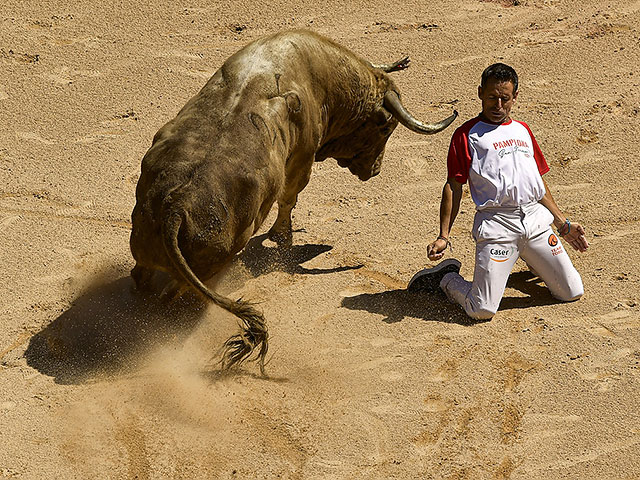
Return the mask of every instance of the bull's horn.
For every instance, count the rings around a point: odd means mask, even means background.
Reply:
[[[395,91],[388,91],[384,98],[384,107],[404,126],[415,132],[423,134],[433,134],[442,131],[454,121],[458,114],[455,110],[451,116],[440,122],[435,124],[424,124],[413,117],[405,108],[402,104],[398,95]]]

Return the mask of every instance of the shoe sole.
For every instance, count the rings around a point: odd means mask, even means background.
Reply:
[[[416,280],[426,275],[434,274],[439,272],[453,265],[459,270],[461,268],[461,264],[458,260],[454,259],[448,259],[433,267],[424,269],[416,273],[411,279],[406,289],[410,291],[412,290],[412,286]],[[413,290],[418,291],[422,291],[431,292],[437,290],[439,287],[439,281],[437,285],[430,285],[426,288],[414,288]]]

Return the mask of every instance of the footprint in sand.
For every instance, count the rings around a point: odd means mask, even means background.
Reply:
[[[528,360],[515,351],[506,359],[505,364],[506,374],[504,380],[506,392],[511,392],[516,389],[526,374],[534,370],[538,365],[539,363]]]
[[[32,132],[17,132],[18,137],[24,140],[35,142],[47,145],[52,145],[56,143],[51,140],[45,138],[36,133]]]
[[[544,413],[528,413],[525,420],[525,428],[530,433],[529,437],[533,440],[542,443],[551,438],[558,437],[562,437],[568,434],[574,430],[576,424],[582,420],[582,416],[578,415],[564,415]]]
[[[211,70],[203,69],[190,69],[182,67],[174,67],[175,71],[184,75],[198,79],[202,79],[207,80],[215,73]]]
[[[201,60],[204,58],[204,54],[197,52],[190,52],[182,50],[170,50],[166,51],[157,52],[154,56],[158,58],[164,58],[171,57],[192,59],[197,60]]]
[[[448,360],[430,375],[427,379],[433,382],[443,382],[448,381],[455,377],[457,371],[457,367],[456,363],[452,360]]]
[[[574,33],[568,33],[568,31],[563,28],[555,29],[543,29],[526,31],[517,36],[515,47],[530,47],[551,44],[566,43],[576,41],[580,39],[580,36]]]
[[[618,336],[618,331],[636,328],[640,328],[640,313],[633,310],[625,309],[623,310],[617,310],[603,315],[596,320],[597,326],[589,329],[590,332],[597,335],[611,338]],[[628,303],[635,303],[632,301],[624,301],[619,304],[621,305],[625,305],[629,308]]]
[[[358,284],[349,286],[339,292],[339,295],[346,298],[351,297],[355,297],[364,294],[372,294],[377,293],[381,290],[375,287],[372,283],[360,283]]]
[[[79,70],[71,69],[68,67],[65,66],[56,68],[53,72],[43,74],[44,78],[51,80],[57,84],[62,85],[68,85],[80,78],[95,78],[103,75],[100,71],[94,70]]]
[[[444,400],[438,395],[434,394],[426,397],[424,401],[424,409],[428,412],[444,412],[452,408],[453,402]]]
[[[579,144],[586,145],[596,143],[599,141],[598,132],[591,130],[585,129],[581,129],[576,139]]]

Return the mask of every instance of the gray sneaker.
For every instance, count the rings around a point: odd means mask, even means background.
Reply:
[[[439,288],[440,282],[445,275],[452,272],[459,273],[461,264],[457,259],[448,259],[443,261],[434,267],[421,270],[415,274],[408,284],[407,290],[413,292],[424,292],[429,293],[437,291]]]

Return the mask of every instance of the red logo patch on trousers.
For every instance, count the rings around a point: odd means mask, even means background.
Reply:
[[[556,235],[552,233],[549,237],[548,240],[548,244],[552,247],[553,247],[557,246],[558,242],[558,239]]]

